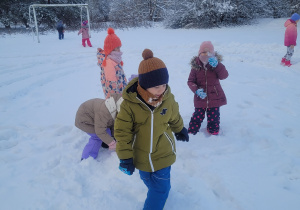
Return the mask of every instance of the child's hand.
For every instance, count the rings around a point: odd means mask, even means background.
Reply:
[[[208,59],[208,63],[213,67],[216,67],[218,65],[218,61],[216,57],[212,57]]]
[[[184,126],[183,128],[179,133],[175,133],[175,135],[176,139],[180,141],[184,141],[188,142],[189,140],[189,138],[187,130]]]
[[[110,150],[115,150],[116,148],[116,142],[114,139],[109,145],[108,143],[109,149]]]
[[[123,172],[128,175],[132,175],[135,170],[135,167],[133,163],[133,159],[131,158],[129,159],[121,159],[120,162],[119,169]]]
[[[202,99],[206,98],[207,95],[201,87],[200,89],[199,89],[194,93],[197,95]]]

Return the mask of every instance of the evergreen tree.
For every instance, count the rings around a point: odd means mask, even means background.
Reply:
[[[176,28],[204,28],[217,27],[229,25],[246,24],[252,19],[269,17],[274,18],[287,17],[296,12],[300,13],[300,4],[299,0],[25,0],[21,1],[17,0],[0,0],[0,21],[6,29],[12,26],[21,24],[28,27],[29,23],[28,9],[31,4],[79,4],[88,3],[91,23],[95,27],[101,27],[104,23],[106,28],[106,23],[113,24],[117,27],[125,27],[148,26],[150,22],[159,21],[164,21],[165,27]],[[81,10],[79,7],[39,7],[36,11],[39,27],[44,30],[54,29],[57,21],[62,19],[69,29],[78,29],[81,23],[81,19],[86,19],[86,10],[82,8],[82,17],[80,16]]]

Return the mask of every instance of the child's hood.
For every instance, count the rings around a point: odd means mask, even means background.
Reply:
[[[112,94],[109,98],[105,100],[105,105],[111,115],[113,119],[115,119],[117,112],[121,111],[120,110],[120,106],[123,100],[122,95],[120,94]]]
[[[57,24],[57,26],[63,26],[63,24],[62,20],[59,20]]]
[[[198,56],[194,56],[191,60],[191,62],[190,63],[193,69],[200,70],[202,65],[202,63],[199,58]],[[215,52],[215,57],[217,58],[218,62],[222,62],[223,60],[223,56],[217,52]]]
[[[285,27],[287,27],[292,24],[295,24],[296,26],[296,22],[290,19],[288,19],[284,24]]]

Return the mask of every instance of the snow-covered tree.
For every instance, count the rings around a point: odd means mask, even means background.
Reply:
[[[115,26],[123,28],[126,27],[132,27],[144,25],[147,23],[148,18],[143,7],[142,8],[143,3],[141,2],[140,4],[136,2],[133,0],[112,0],[110,3],[110,7],[109,20],[114,23]]]
[[[300,14],[300,1],[298,0],[289,0],[290,10],[290,14],[296,13]]]
[[[232,4],[230,0],[218,0],[214,1],[210,0],[183,0],[185,1],[175,0],[173,9],[169,13],[168,18],[166,18],[166,26],[173,28],[180,28],[184,27],[189,28],[206,28],[215,27],[233,22],[237,22],[238,16],[239,14],[236,12],[238,7],[234,4]]]
[[[109,1],[107,0],[89,0],[85,3],[88,3],[89,7],[90,17],[92,21],[93,24],[97,25],[97,23],[101,23],[109,21],[109,14],[110,10]]]
[[[13,25],[18,24],[24,24],[27,28],[29,23],[28,10],[29,5],[34,4],[76,4],[89,3],[90,18],[93,28],[100,27],[104,24],[113,24],[117,27],[132,27],[144,25],[149,25],[149,22],[159,21],[163,21],[167,27],[174,28],[206,28],[223,26],[229,25],[246,24],[251,20],[257,18],[271,17],[273,18],[288,17],[295,12],[300,12],[300,4],[299,0],[25,0],[21,1],[17,0],[0,0],[0,21],[7,29]],[[86,12],[83,8],[83,16],[80,18],[80,8],[76,7],[55,7],[51,8],[40,8],[36,10],[38,18],[38,24],[45,29],[55,28],[55,24],[59,19],[64,21],[69,28],[77,29],[80,26],[81,18],[86,19]]]
[[[11,28],[11,25],[18,21],[18,17],[14,15],[17,13],[19,7],[18,6],[18,1],[16,0],[1,0],[0,3],[0,21],[5,27],[6,28]]]

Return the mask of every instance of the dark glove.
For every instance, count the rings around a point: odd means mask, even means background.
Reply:
[[[128,175],[132,175],[135,170],[135,167],[133,163],[133,159],[131,158],[129,159],[121,159],[120,162],[119,169],[123,172]]]
[[[188,142],[189,141],[189,137],[187,129],[184,127],[183,128],[179,133],[175,133],[175,135],[176,139],[180,141],[184,141]]]

